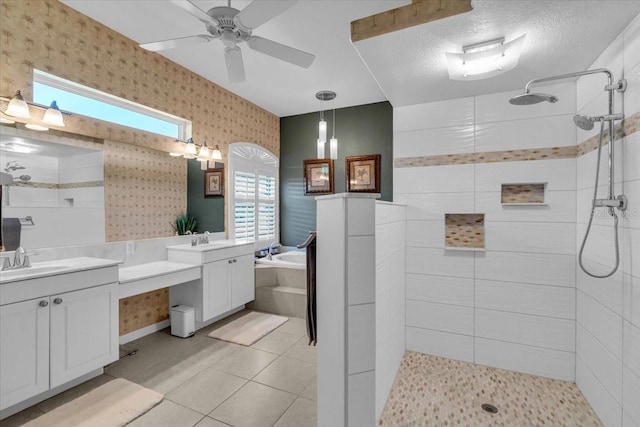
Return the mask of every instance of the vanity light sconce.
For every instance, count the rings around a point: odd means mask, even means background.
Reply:
[[[29,107],[34,107],[45,111],[41,123],[29,122],[25,123],[25,127],[33,130],[42,131],[50,130],[48,126],[63,127],[65,126],[63,115],[70,116],[73,114],[60,110],[55,100],[48,106],[25,101],[20,90],[17,90],[15,95],[11,97],[7,96],[0,96],[0,100],[8,102],[6,110],[2,112],[4,117],[0,117],[0,123],[11,124],[15,123],[14,118],[26,120],[31,120],[31,115]]]
[[[173,157],[183,157],[187,159],[196,159],[203,162],[211,160],[222,160],[222,154],[217,144],[214,149],[210,149],[207,145],[206,141],[200,145],[195,143],[192,138],[188,138],[186,142],[176,139],[175,143],[186,144],[175,151],[169,152],[169,155]]]

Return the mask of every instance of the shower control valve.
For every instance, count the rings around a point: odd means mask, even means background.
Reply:
[[[594,207],[603,207],[616,208],[621,211],[626,210],[628,202],[626,196],[622,195],[618,195],[615,199],[594,199]]]

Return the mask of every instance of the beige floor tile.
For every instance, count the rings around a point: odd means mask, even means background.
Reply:
[[[212,369],[205,369],[194,377],[166,394],[166,398],[205,415],[209,413],[226,399],[243,386],[248,380]]]
[[[151,389],[160,393],[165,394],[189,380],[199,373],[206,369],[206,366],[172,358],[160,363],[132,378],[131,381]]]
[[[128,344],[138,348],[173,357],[178,357],[182,354],[187,353],[206,341],[207,336],[196,335],[187,338],[183,338],[170,335],[168,328],[158,332],[144,337]]]
[[[261,350],[277,354],[282,354],[297,342],[301,338],[297,335],[279,332],[277,330],[272,332],[252,345],[251,347]]]
[[[317,401],[317,376],[314,376],[313,380],[310,382],[300,395],[302,397],[315,401]]]
[[[233,357],[229,357],[211,365],[212,368],[238,376],[249,379],[253,378],[257,374],[279,357],[275,354],[247,347],[244,347],[233,353]]]
[[[307,320],[293,317],[289,317],[289,320],[283,324],[283,325],[276,329],[276,331],[281,332],[292,334],[300,336],[307,336],[306,327],[306,321]]]
[[[128,379],[130,380],[144,371],[168,359],[167,355],[143,348],[139,348],[136,354],[122,357],[117,361],[109,365],[105,369],[105,373],[114,377],[118,377]]]
[[[194,426],[197,427],[229,427],[229,425],[213,419],[208,417],[204,417],[199,423]]]
[[[215,419],[231,425],[235,427],[269,427],[274,425],[275,423],[290,406],[296,398],[296,396],[264,385],[252,382],[249,382],[213,411],[209,416]]]
[[[300,397],[298,397],[287,411],[282,416],[275,425],[274,427],[313,427],[317,425],[317,402]]]
[[[44,412],[36,406],[32,406],[12,416],[0,421],[0,427],[16,427],[21,426],[26,423],[44,414]]]
[[[193,346],[183,351],[176,354],[175,357],[179,359],[210,366],[219,361],[232,356],[233,353],[244,347],[240,345],[211,338],[207,337],[200,341]]]
[[[276,360],[252,379],[257,382],[285,391],[298,395],[303,392],[308,385],[316,376],[316,365],[311,363],[282,356]]]
[[[48,412],[87,393],[92,390],[114,379],[114,377],[103,374],[57,395],[37,404],[37,407],[46,412]]]
[[[316,347],[308,345],[308,341],[306,337],[304,337],[299,340],[290,348],[282,355],[315,364],[316,362]]]
[[[203,415],[170,401],[165,399],[160,404],[153,408],[145,414],[139,417],[127,425],[129,427],[193,427],[199,420],[203,418]]]

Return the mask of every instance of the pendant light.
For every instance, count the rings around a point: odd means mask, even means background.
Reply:
[[[330,158],[334,160],[338,158],[338,140],[335,136],[335,108],[333,111],[333,128],[332,137],[330,140]]]
[[[327,139],[327,124],[324,118],[324,110],[321,110],[320,115],[320,121],[318,127],[317,152],[317,158],[325,158],[325,146]],[[321,91],[316,93],[316,98],[322,101],[327,101],[332,100],[336,97],[336,93],[332,91]],[[337,139],[336,141],[336,152],[337,150]]]

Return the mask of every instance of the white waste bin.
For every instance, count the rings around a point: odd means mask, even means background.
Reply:
[[[195,309],[192,307],[184,305],[175,305],[170,308],[171,335],[186,338],[194,335],[195,331]]]

